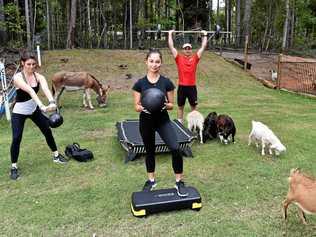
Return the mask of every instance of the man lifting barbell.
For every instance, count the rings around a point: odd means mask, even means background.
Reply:
[[[192,52],[192,45],[189,43],[184,43],[182,47],[182,54],[179,54],[177,50],[174,46],[173,37],[174,30],[170,30],[168,37],[168,45],[171,52],[175,59],[177,65],[178,73],[178,81],[177,100],[178,108],[177,115],[179,122],[183,123],[184,106],[187,98],[191,107],[191,111],[196,110],[198,102],[197,96],[196,79],[196,72],[197,66],[202,55],[207,45],[207,31],[199,31],[202,35],[202,39],[201,48],[195,53]]]

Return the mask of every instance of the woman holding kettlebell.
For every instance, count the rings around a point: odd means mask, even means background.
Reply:
[[[40,130],[45,137],[47,143],[53,154],[53,161],[57,163],[66,163],[67,161],[58,151],[52,132],[49,126],[48,119],[41,112],[46,112],[55,111],[57,108],[54,100],[44,76],[36,72],[37,64],[37,59],[35,54],[26,51],[22,53],[20,61],[22,69],[21,72],[14,75],[13,82],[16,89],[16,102],[13,108],[11,121],[12,127],[12,142],[10,151],[11,153],[11,164],[12,162],[10,178],[14,180],[18,179],[20,175],[17,165],[20,149],[20,145],[22,138],[25,121],[29,117]],[[49,101],[49,105],[45,106],[37,95],[40,87]]]
[[[170,150],[172,155],[172,165],[175,175],[176,183],[175,187],[179,196],[188,196],[183,180],[183,159],[179,144],[176,139],[177,135],[173,127],[167,111],[173,109],[174,93],[175,86],[169,79],[161,75],[160,74],[160,69],[162,62],[162,56],[159,50],[154,49],[148,52],[145,62],[147,66],[147,75],[136,82],[133,87],[134,93],[134,102],[135,110],[140,113],[139,118],[139,127],[141,136],[143,140],[146,151],[146,156],[145,161],[148,179],[143,188],[144,191],[151,191],[156,186],[155,173],[155,132],[157,131]],[[144,92],[152,88],[158,88],[164,95],[164,102],[160,110],[153,110],[149,105],[146,109],[145,102],[143,105],[141,101],[152,101],[154,104],[156,99],[155,95]],[[141,98],[145,95],[150,97],[148,98]]]

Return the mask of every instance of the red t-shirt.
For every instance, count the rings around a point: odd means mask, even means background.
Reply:
[[[175,59],[177,65],[178,71],[178,83],[179,85],[188,86],[192,86],[196,85],[196,73],[197,65],[199,61],[199,56],[198,58],[197,52],[190,57],[187,57],[183,55],[179,54],[178,53]]]

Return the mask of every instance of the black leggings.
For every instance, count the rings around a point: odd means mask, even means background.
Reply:
[[[155,171],[155,131],[157,131],[160,136],[170,150],[172,154],[172,166],[175,174],[181,174],[183,171],[183,158],[181,152],[179,148],[179,144],[177,141],[177,137],[176,133],[173,128],[167,112],[163,112],[158,115],[152,115],[141,112],[140,117],[140,121],[139,125],[140,133],[142,137],[146,151],[146,158],[145,160],[147,172],[151,173]]]
[[[24,115],[20,114],[12,113],[11,123],[12,127],[12,133],[11,156],[11,162],[13,163],[17,163],[19,155],[20,148],[20,144],[22,139],[23,132],[25,121],[29,117],[40,129],[42,133],[45,137],[47,143],[51,150],[52,151],[57,151],[57,147],[50,128],[48,122],[47,118],[42,114],[38,107],[37,107],[33,114],[29,115]]]

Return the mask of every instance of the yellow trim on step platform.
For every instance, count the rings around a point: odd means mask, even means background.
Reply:
[[[146,215],[146,210],[144,209],[142,209],[138,211],[134,210],[133,206],[131,203],[131,208],[133,215],[137,217],[144,216]]]
[[[198,203],[194,202],[193,204],[192,202],[192,209],[197,209],[202,207],[202,203]]]

